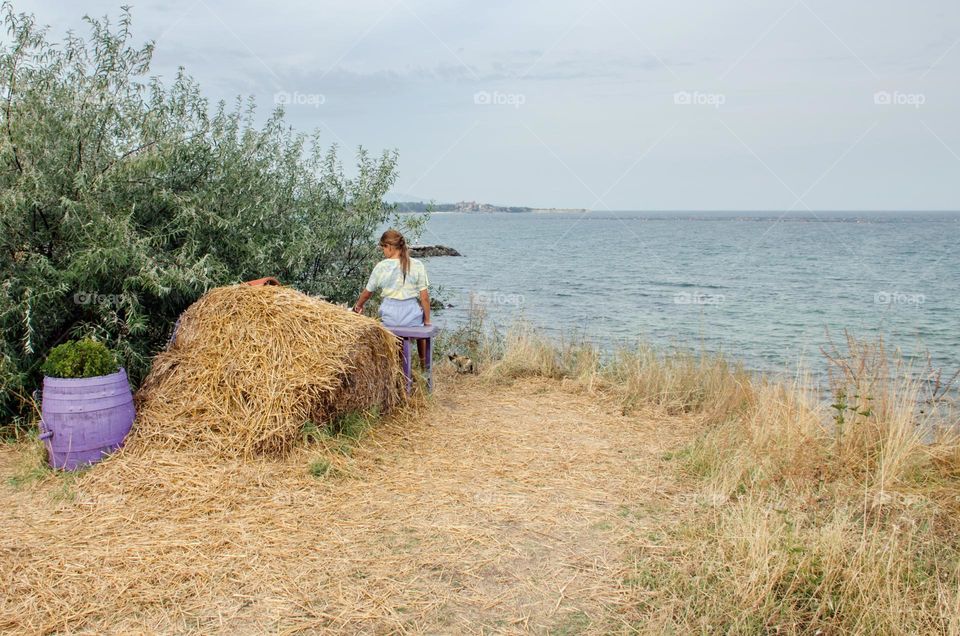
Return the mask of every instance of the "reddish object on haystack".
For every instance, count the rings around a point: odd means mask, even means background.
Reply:
[[[246,282],[247,285],[253,286],[270,285],[281,286],[281,284],[276,278],[272,277],[265,277],[262,278]]]

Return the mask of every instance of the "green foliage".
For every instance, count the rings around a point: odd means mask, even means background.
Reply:
[[[252,100],[210,106],[197,85],[182,69],[168,86],[148,73],[154,44],[134,45],[129,10],[122,11],[118,24],[88,18],[88,37],[70,34],[62,44],[51,43],[32,15],[16,14],[8,2],[1,8],[8,35],[0,44],[0,292],[0,422],[25,413],[29,391],[39,383],[39,364],[52,347],[70,337],[94,337],[114,349],[135,383],[145,374],[151,357],[165,342],[178,315],[209,288],[271,275],[308,293],[322,295],[336,302],[352,302],[379,255],[374,236],[389,222],[415,239],[423,218],[397,214],[382,199],[396,177],[396,152],[385,152],[377,158],[358,148],[354,176],[346,178],[335,148],[323,149],[318,136],[293,133],[279,107],[258,127]]]
[[[314,477],[319,479],[325,477],[331,470],[332,466],[328,459],[323,458],[319,458],[310,463],[308,469],[309,473]]]
[[[450,294],[442,285],[430,285],[429,290],[431,312],[438,312],[443,310],[449,302]]]
[[[52,468],[45,464],[38,463],[33,465],[25,466],[7,478],[7,484],[14,488],[21,488],[34,483],[39,482],[53,474]]]
[[[434,350],[441,358],[451,353],[456,353],[470,358],[479,364],[485,366],[503,357],[505,344],[504,334],[495,324],[489,323],[485,306],[477,301],[471,293],[466,322],[451,331],[441,331],[434,339]]]
[[[311,420],[305,421],[301,427],[301,436],[304,443],[310,445],[317,444],[332,452],[349,457],[359,440],[376,424],[380,416],[379,409],[374,408],[366,411],[352,411],[344,413],[325,423],[320,425]]]
[[[858,395],[853,396],[855,401],[852,405],[849,401],[846,389],[840,388],[835,391],[835,402],[829,406],[835,411],[833,419],[838,428],[842,430],[843,425],[847,423],[848,416],[853,422],[858,416],[865,417],[870,417],[873,413],[870,407],[860,409],[855,402],[860,400],[862,396]],[[863,399],[869,402],[872,398],[864,395]]]
[[[330,430],[335,434],[349,440],[355,441],[361,438],[367,430],[373,426],[379,418],[380,414],[378,409],[374,408],[369,411],[353,411],[340,415],[330,423]]]
[[[115,373],[120,369],[115,356],[103,343],[88,338],[77,341],[71,340],[52,349],[42,367],[43,375],[59,378],[86,378],[107,375]]]
[[[306,420],[301,427],[301,435],[304,444],[315,444],[329,437],[329,434],[325,427],[321,427],[311,420]]]

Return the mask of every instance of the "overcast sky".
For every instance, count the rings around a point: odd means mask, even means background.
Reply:
[[[500,204],[623,210],[880,210],[960,209],[960,6],[956,0],[724,0],[604,0],[523,2],[519,0],[371,0],[305,1],[147,0],[132,3],[135,36],[158,43],[152,72],[169,78],[183,64],[212,99],[253,94],[265,113],[278,101],[287,102],[288,120],[300,130],[322,129],[325,140],[341,145],[346,162],[358,144],[375,151],[396,147],[401,158],[395,197],[444,201],[475,200]],[[20,0],[14,8],[34,13],[58,37],[67,29],[83,30],[82,14],[118,16],[120,1]]]

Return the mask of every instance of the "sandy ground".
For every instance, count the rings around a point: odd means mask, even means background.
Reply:
[[[691,428],[682,421],[650,416],[624,416],[611,401],[546,380],[526,380],[507,387],[487,387],[473,377],[445,379],[419,417],[387,421],[334,461],[332,473],[317,480],[306,469],[318,451],[305,450],[283,460],[217,464],[200,471],[177,455],[111,459],[74,482],[55,477],[13,483],[29,460],[17,446],[0,450],[0,631],[7,633],[528,633],[559,634],[631,632],[639,625],[635,599],[625,579],[630,559],[658,557],[657,534],[679,489],[660,456],[683,443]]]

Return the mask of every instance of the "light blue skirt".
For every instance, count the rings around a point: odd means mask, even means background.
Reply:
[[[392,327],[402,327],[423,326],[423,312],[418,299],[414,298],[403,300],[384,298],[381,303],[380,308],[380,316],[385,326]]]

